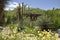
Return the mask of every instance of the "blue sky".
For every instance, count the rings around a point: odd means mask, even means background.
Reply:
[[[54,8],[52,7],[56,8],[60,8],[60,0],[10,0],[11,2],[15,2],[20,3],[24,2],[24,4],[27,4],[32,7],[37,8],[43,9],[46,10]]]

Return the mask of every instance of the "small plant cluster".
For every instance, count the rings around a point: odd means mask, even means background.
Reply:
[[[17,31],[18,28],[14,26],[15,27],[11,26],[10,27],[6,27],[1,31],[0,36],[0,40],[58,40],[58,34],[56,32],[55,36],[49,29],[49,32],[45,31],[46,30],[42,31],[37,27],[32,29],[29,29],[29,27],[26,28],[20,32]],[[30,30],[30,34],[29,32]],[[13,29],[12,30],[12,28],[13,28]]]

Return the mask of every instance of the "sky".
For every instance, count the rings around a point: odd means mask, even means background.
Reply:
[[[22,4],[20,3],[24,2],[24,4],[26,4],[34,8],[38,8],[42,9],[47,10],[55,8],[60,8],[60,0],[10,0],[9,3],[10,5],[7,6],[7,8],[11,7],[12,11],[16,6],[18,6],[18,3]],[[16,5],[14,5],[15,3]]]

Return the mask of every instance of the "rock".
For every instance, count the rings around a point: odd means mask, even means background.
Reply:
[[[57,31],[60,35],[60,29],[59,29]]]
[[[57,30],[57,31],[59,35],[60,38],[60,29]]]
[[[4,29],[2,28],[4,27],[0,26],[0,32]]]

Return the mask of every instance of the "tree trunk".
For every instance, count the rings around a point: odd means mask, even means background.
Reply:
[[[5,5],[6,4],[8,0],[0,0],[0,26],[2,26],[4,22],[4,13],[3,13]]]

